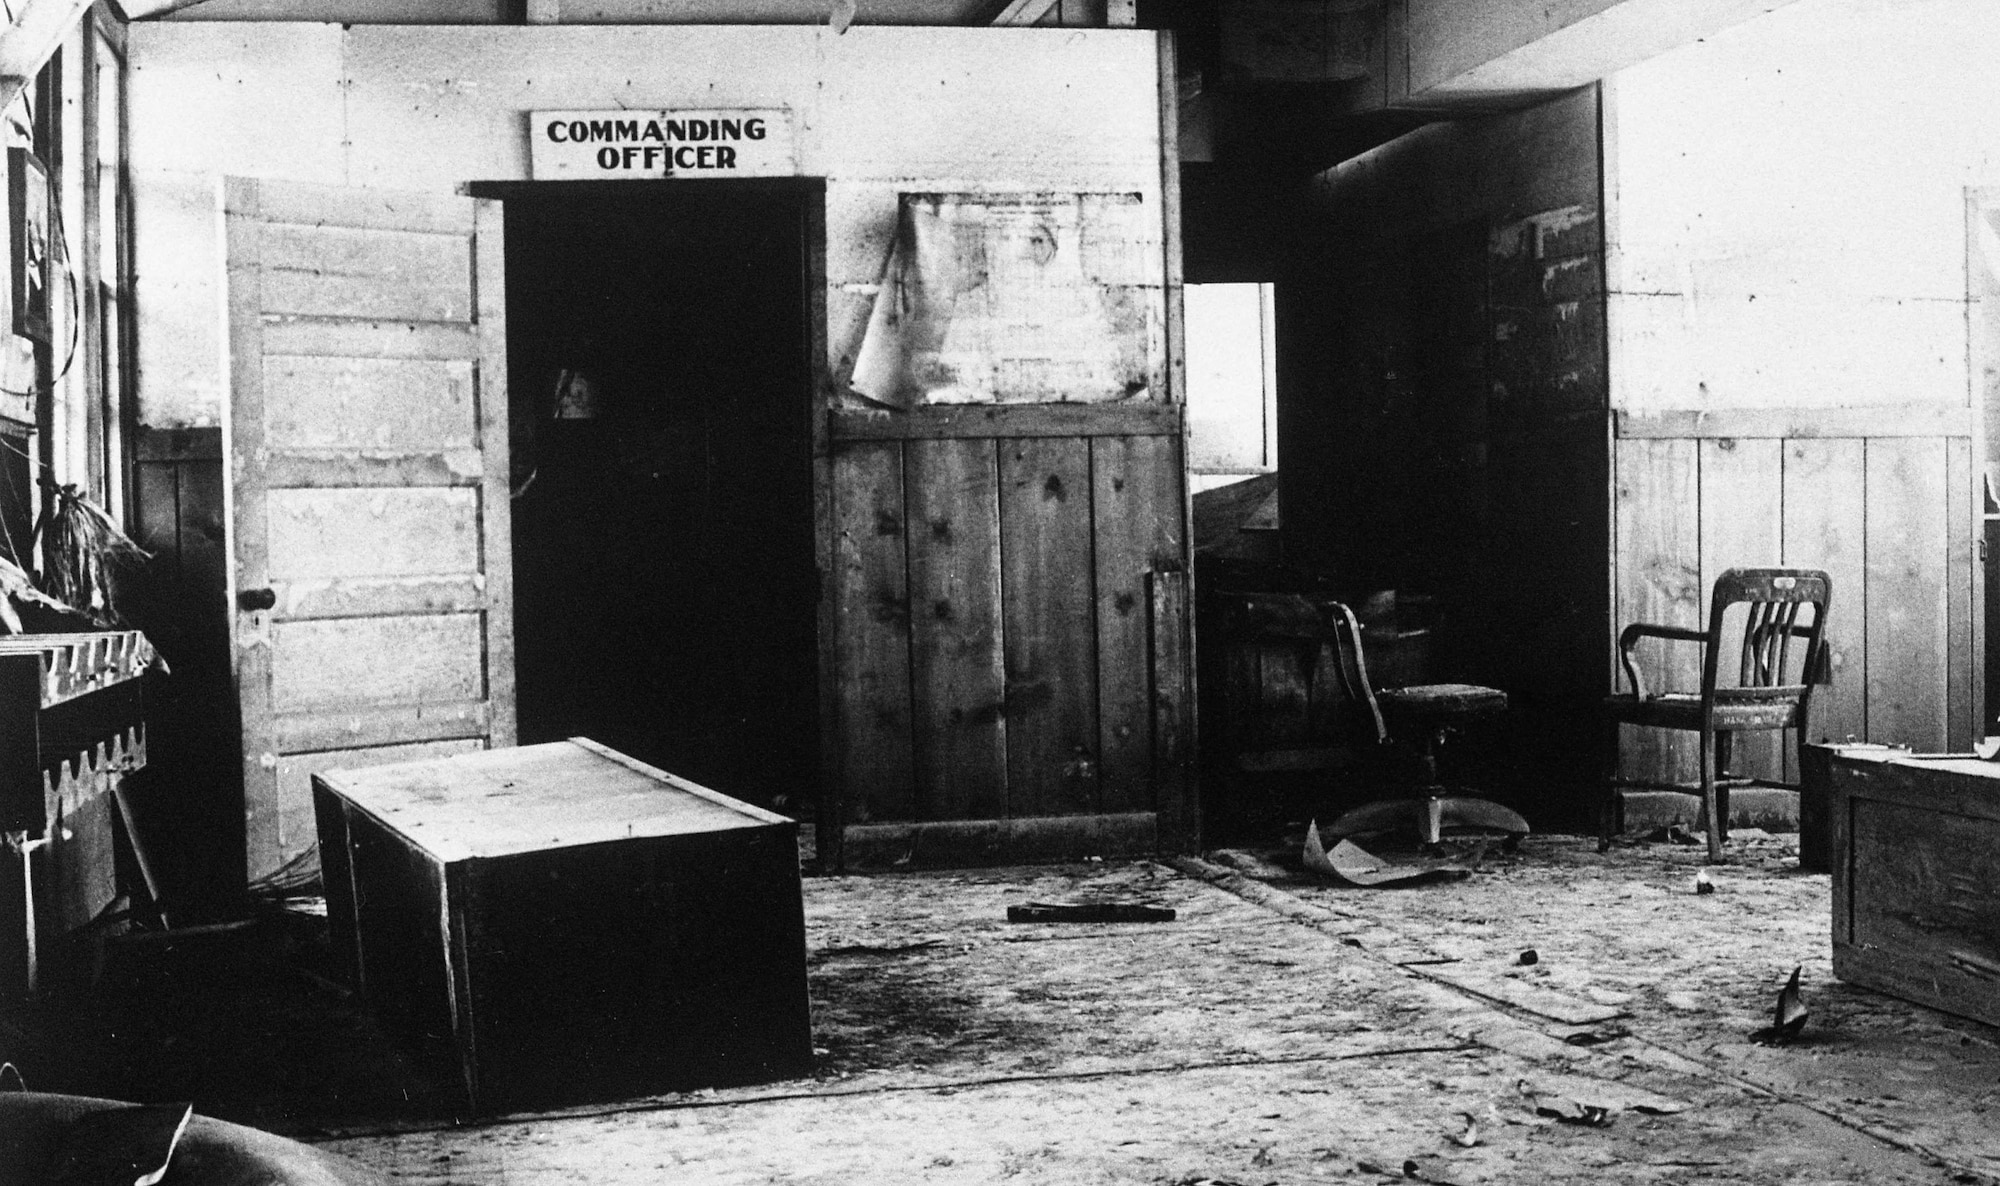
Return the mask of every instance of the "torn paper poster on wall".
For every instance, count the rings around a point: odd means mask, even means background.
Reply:
[[[894,242],[849,383],[855,394],[899,408],[928,403],[1102,402],[1147,398],[1160,391],[1164,362],[1164,276],[1158,215],[1134,193],[1032,194],[903,194]]]

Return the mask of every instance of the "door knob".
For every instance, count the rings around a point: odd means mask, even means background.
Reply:
[[[266,587],[239,591],[237,601],[240,609],[244,611],[261,611],[273,609],[277,600],[273,589]]]

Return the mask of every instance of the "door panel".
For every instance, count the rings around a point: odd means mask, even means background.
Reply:
[[[1096,646],[1090,559],[1093,550],[1089,440],[1081,438],[1033,438],[999,443],[1003,575],[1009,813],[1012,817],[1087,813],[1097,807]]]
[[[317,770],[511,743],[514,737],[502,258],[497,204],[472,199],[231,179],[225,182],[229,383],[225,430],[232,467],[230,530],[238,691],[242,711],[248,872],[252,880],[313,863],[309,776]]]

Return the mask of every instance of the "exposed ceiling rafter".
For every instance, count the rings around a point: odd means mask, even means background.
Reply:
[[[6,28],[0,31],[0,108],[7,106],[28,87],[90,5],[91,0],[23,0]]]

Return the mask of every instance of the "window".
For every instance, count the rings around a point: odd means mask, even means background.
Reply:
[[[93,172],[85,187],[89,230],[84,250],[84,275],[89,281],[87,318],[91,375],[88,395],[91,487],[99,501],[116,516],[126,504],[124,414],[128,406],[129,262],[129,216],[125,185],[125,120],[124,61],[109,35],[110,21],[95,13],[88,26],[92,72],[87,84],[88,144],[86,155]]]
[[[1184,311],[1189,457],[1196,491],[1277,470],[1276,442],[1273,286],[1267,283],[1189,284],[1184,290]]]
[[[46,217],[37,223],[46,237],[47,270],[37,305],[46,315],[26,325],[33,333],[0,333],[0,551],[25,567],[40,568],[45,586],[56,564],[52,531],[44,534],[40,555],[29,555],[30,526],[51,503],[56,487],[72,487],[122,521],[126,498],[123,417],[129,401],[129,228],[125,190],[125,127],[122,28],[100,3],[71,26],[51,58],[0,119],[7,147],[33,153],[33,163],[20,158],[18,178],[46,172]]]

